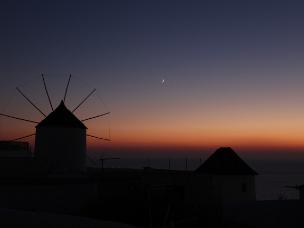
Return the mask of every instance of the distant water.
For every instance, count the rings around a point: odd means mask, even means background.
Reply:
[[[287,199],[298,199],[298,191],[294,189],[288,188],[286,186],[304,185],[304,161],[282,161],[284,160],[277,161],[273,160],[261,161],[247,160],[245,159],[250,166],[260,174],[256,176],[256,191],[258,200],[271,200],[280,198]],[[195,170],[204,160],[197,158],[193,159],[182,157],[173,159],[157,158],[127,158],[105,162],[105,167],[128,168],[141,168],[145,166],[149,166],[153,168],[169,169],[184,170]]]
[[[253,161],[249,164],[256,169],[259,174],[256,178],[256,183],[257,199],[261,200],[276,199],[282,197],[285,199],[298,199],[299,195],[297,190],[291,188],[285,187],[287,186],[304,185],[304,161],[290,161]]]
[[[277,173],[279,174],[262,174],[256,177],[256,189],[257,199],[260,200],[279,199],[277,198],[290,199],[298,199],[298,192],[297,190],[285,187],[287,185],[291,186],[304,184],[304,174],[281,174]]]

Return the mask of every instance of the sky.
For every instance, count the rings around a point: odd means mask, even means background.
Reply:
[[[304,155],[304,64],[304,13],[304,3],[300,1],[245,1],[154,0],[62,1],[10,1],[0,2],[0,111],[40,121],[42,117],[25,102],[15,89],[17,85],[46,112],[51,112],[43,90],[40,74],[45,74],[54,103],[58,105],[63,94],[68,75],[72,74],[71,87],[68,96],[67,106],[71,109],[95,87],[98,94],[75,114],[80,118],[109,111],[111,115],[87,123],[91,134],[101,137],[111,137],[111,142],[88,139],[91,151],[116,151],[129,153],[139,151],[152,154],[176,156],[183,154],[205,156],[204,151],[210,152],[221,146],[230,146],[252,158],[292,159]],[[0,135],[2,139],[9,139],[33,133],[35,125],[0,118]]]

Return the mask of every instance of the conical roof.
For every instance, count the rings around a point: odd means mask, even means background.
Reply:
[[[43,127],[55,127],[74,128],[78,128],[87,129],[87,128],[71,111],[67,109],[63,101],[61,101],[60,105],[44,119],[36,126],[36,128]]]
[[[210,174],[225,175],[257,175],[257,173],[251,168],[229,147],[221,147],[214,152],[195,172],[198,173]]]

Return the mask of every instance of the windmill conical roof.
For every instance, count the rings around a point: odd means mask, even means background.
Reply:
[[[229,147],[221,147],[214,152],[195,172],[198,173],[210,174],[225,175],[257,175],[257,173],[250,167],[238,156],[234,150]]]
[[[80,128],[87,129],[87,128],[71,111],[67,109],[63,101],[61,101],[60,105],[36,126],[37,127],[55,127],[74,128]]]

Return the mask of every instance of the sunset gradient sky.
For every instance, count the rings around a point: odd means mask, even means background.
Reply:
[[[97,150],[116,150],[125,151],[144,149],[159,151],[169,150],[197,151],[220,146],[231,146],[248,153],[254,152],[256,157],[268,151],[285,153],[286,157],[304,153],[304,3],[300,1],[233,1],[188,1],[111,0],[107,1],[12,1],[0,2],[0,76],[0,111],[37,120],[42,119],[18,94],[14,87],[19,86],[45,110],[49,110],[39,74],[44,73],[50,87],[54,101],[60,102],[69,73],[73,75],[70,94],[67,104],[71,108],[94,87],[99,93],[76,115],[85,117],[107,111],[112,111],[110,116],[88,123],[89,132],[100,137],[108,137],[110,127],[112,143],[89,139],[89,146]],[[35,125],[0,119],[1,128],[0,135],[2,139],[8,139],[32,133]]]

